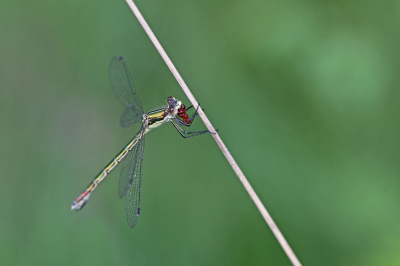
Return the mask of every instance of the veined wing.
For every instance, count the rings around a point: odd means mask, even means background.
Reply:
[[[127,219],[129,227],[133,228],[136,224],[140,213],[140,207],[141,185],[142,174],[143,156],[145,140],[145,135],[143,134],[139,140],[140,141],[136,144],[123,163],[119,183],[119,194],[120,198],[126,196],[125,200],[126,210]]]
[[[129,123],[125,123],[125,127],[127,124],[131,125],[138,121],[142,120],[143,110],[142,105],[140,100],[134,88],[134,86],[129,74],[129,71],[124,60],[121,56],[117,56],[112,58],[109,65],[109,76],[111,87],[118,101],[122,103],[130,111],[125,111],[121,119],[121,126],[122,124],[122,120],[129,121]]]
[[[122,114],[120,119],[120,123],[121,127],[127,127],[131,126],[136,122],[142,120],[142,116],[143,115],[139,114],[132,109],[130,108],[126,108],[124,112]]]

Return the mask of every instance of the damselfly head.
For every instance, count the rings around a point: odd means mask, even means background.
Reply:
[[[177,114],[178,110],[181,106],[182,102],[178,100],[171,96],[167,99],[168,106],[167,107],[168,111],[171,115],[175,115]]]

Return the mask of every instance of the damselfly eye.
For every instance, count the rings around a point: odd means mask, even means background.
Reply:
[[[175,98],[171,96],[169,97],[168,97],[167,101],[168,105],[172,105],[174,103],[175,99]]]

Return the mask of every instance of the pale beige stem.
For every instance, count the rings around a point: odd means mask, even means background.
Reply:
[[[198,111],[199,115],[209,131],[214,133],[212,135],[223,153],[244,186],[257,207],[287,255],[291,261],[293,265],[301,266],[301,264],[271,217],[242,172],[239,167],[210,122],[201,108],[199,108]],[[192,104],[193,106],[197,107],[198,103],[189,89],[173,64],[145,20],[132,0],[126,0],[131,9],[160,54]]]

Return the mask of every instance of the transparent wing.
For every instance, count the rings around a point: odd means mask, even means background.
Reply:
[[[115,95],[118,100],[122,104],[127,108],[131,110],[130,112],[125,112],[126,116],[130,114],[129,121],[134,121],[133,123],[142,119],[143,111],[142,105],[140,100],[138,96],[135,91],[133,83],[130,77],[129,72],[124,60],[121,56],[117,56],[112,58],[109,65],[109,76],[111,87]]]
[[[138,148],[134,157],[132,164],[130,168],[130,177],[127,185],[127,189],[125,201],[127,220],[129,227],[132,228],[135,226],[138,220],[140,212],[141,187],[142,173],[143,159],[144,145],[145,143],[144,138],[144,134],[138,146],[137,144]]]
[[[124,197],[132,184],[132,180],[135,176],[135,178],[141,178],[141,175],[136,175],[135,171],[136,165],[142,161],[144,141],[144,136],[142,133],[142,136],[137,143],[124,159],[120,175],[118,193],[120,198]]]
[[[121,128],[122,127],[127,127],[132,126],[135,122],[140,121],[142,120],[142,116],[141,116],[133,111],[132,109],[128,108],[126,108],[126,109],[121,116],[120,121]]]

